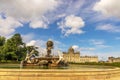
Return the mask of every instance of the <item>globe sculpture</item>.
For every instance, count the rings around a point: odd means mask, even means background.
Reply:
[[[45,49],[47,49],[47,53],[46,57],[51,57],[53,56],[49,54],[51,54],[51,49],[53,49],[53,45],[54,45],[52,41],[48,41],[46,44],[47,48]]]

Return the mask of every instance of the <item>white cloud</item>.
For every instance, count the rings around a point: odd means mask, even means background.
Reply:
[[[30,27],[35,29],[38,28],[42,28],[46,29],[48,27],[46,23],[41,20],[37,21],[33,21],[30,23]]]
[[[18,27],[23,25],[25,23],[30,23],[30,27],[35,28],[44,28],[44,29],[48,27],[49,22],[45,17],[44,15],[48,12],[54,11],[57,7],[59,5],[59,1],[57,0],[8,0],[10,1],[6,0],[0,0],[0,33],[4,35],[10,34],[14,32],[17,27],[18,29]],[[3,17],[3,15],[7,18],[5,19],[1,18],[2,15]]]
[[[73,45],[72,47],[74,50],[79,49],[79,46],[77,45]]]
[[[58,5],[58,1],[56,0],[46,0],[48,1],[44,0],[9,0],[11,1],[5,0],[0,0],[0,12],[2,12],[6,14],[6,16],[11,16],[15,18],[23,21],[26,20],[24,21],[29,21],[38,19],[42,18],[40,17],[44,15],[43,14],[49,11],[50,11],[54,10],[57,6]]]
[[[87,1],[81,0],[75,0],[77,1],[71,0],[62,0],[62,4],[65,5],[62,7],[66,8],[60,11],[64,11],[67,15],[74,14],[78,15],[76,14],[78,14],[80,10],[86,2]]]
[[[35,40],[31,40],[30,42],[25,45],[28,46],[35,46],[36,42],[37,43]]]
[[[97,49],[90,47],[92,48],[89,48],[85,47],[87,48],[83,47],[79,49],[82,51],[93,51]]]
[[[13,18],[12,17],[2,18],[2,16],[0,16],[0,34],[4,36],[7,36],[15,32],[15,29],[19,27],[24,26],[18,21],[17,21]]]
[[[102,45],[106,42],[103,40],[97,40],[93,39],[89,41],[91,43],[89,44],[98,45]]]
[[[96,49],[101,48],[110,48],[112,46],[106,45],[104,40],[94,39],[91,40],[89,40],[89,43],[94,46],[95,46]]]
[[[38,40],[31,40],[28,42],[27,42],[26,46],[35,46],[39,48],[39,47],[42,48],[46,48],[46,42],[48,42],[40,39]]]
[[[45,56],[47,54],[45,46],[46,46],[45,43],[45,41],[41,40],[29,40],[31,41],[27,42],[26,46],[34,46],[39,48],[37,49],[39,52],[39,56]]]
[[[23,40],[25,43],[30,41],[34,39],[35,35],[36,34],[31,33],[27,34],[21,35]]]
[[[34,46],[44,48],[46,48],[46,42],[48,42],[40,39],[36,40],[33,39],[31,40],[25,43],[28,43],[25,45],[30,46]]]
[[[76,51],[94,51],[95,49],[96,48],[88,47],[80,47],[77,45],[73,45],[72,48]]]
[[[66,20],[64,20],[59,23],[58,24],[60,29],[62,29],[62,32],[66,35],[64,36],[68,36],[70,34],[80,34],[84,33],[84,31],[80,29],[84,27],[85,23],[82,18],[77,16],[71,15],[68,16],[64,19]]]
[[[120,13],[119,15],[120,11],[120,3],[119,5],[120,1],[120,0],[100,0],[100,1],[96,3],[93,9],[96,11],[100,12],[105,15],[108,16],[113,16],[120,17]]]
[[[34,29],[39,28],[44,28],[44,29],[48,28],[48,25],[59,19],[60,19],[72,14],[79,15],[80,9],[81,11],[81,8],[86,2],[82,0],[76,0],[78,1],[70,0],[8,0],[10,1],[6,0],[0,0],[0,15],[4,14],[5,17],[9,17],[10,16],[16,20],[16,21],[20,22],[24,25],[25,23],[29,23],[29,26]],[[72,34],[83,33],[83,31],[81,30],[72,29],[67,32],[67,34],[71,34],[72,32]],[[77,31],[76,33],[74,32]]]
[[[64,13],[62,14],[60,14],[55,17],[62,18],[66,16],[66,14]]]
[[[96,30],[101,30],[109,32],[120,32],[120,28],[117,26],[115,26],[110,24],[106,24],[104,25],[100,25],[96,27]]]
[[[98,45],[99,48],[111,48],[113,47],[108,45],[102,44],[104,45]]]

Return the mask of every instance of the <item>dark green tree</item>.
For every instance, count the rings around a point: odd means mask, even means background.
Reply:
[[[5,37],[0,36],[0,46],[3,46],[5,43]]]
[[[5,39],[6,41],[5,37],[0,36],[0,61],[4,59],[3,51],[3,47],[5,43]]]
[[[34,54],[37,55],[38,55],[38,52],[35,46],[28,46],[26,47],[25,43],[23,43],[22,39],[20,34],[16,33],[18,34],[15,34],[10,38],[6,40],[5,41],[5,37],[1,37],[0,35],[0,62],[1,60],[5,60],[8,61],[6,60],[20,61],[25,59],[27,51],[32,52],[30,51],[34,50]]]
[[[17,61],[21,60],[25,53],[26,49],[22,40],[21,35],[17,33],[18,34],[14,34],[11,38],[7,40],[4,46],[4,51],[5,55],[4,53],[5,59],[6,60],[17,60]]]

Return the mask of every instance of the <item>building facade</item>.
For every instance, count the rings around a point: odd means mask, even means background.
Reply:
[[[98,62],[98,56],[80,56],[80,52],[75,52],[73,48],[71,48],[73,47],[69,48],[68,52],[63,52],[63,57],[66,61],[75,63],[79,63],[92,62]]]
[[[120,62],[120,57],[114,58],[116,57],[108,57],[108,62],[111,63],[116,62]]]

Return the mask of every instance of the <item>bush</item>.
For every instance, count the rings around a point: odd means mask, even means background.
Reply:
[[[90,62],[80,63],[76,63],[70,62],[70,64],[83,65],[100,65],[101,66],[102,65],[107,66],[111,66],[120,67],[120,62],[110,63],[103,63],[97,62],[99,63],[94,62]]]

